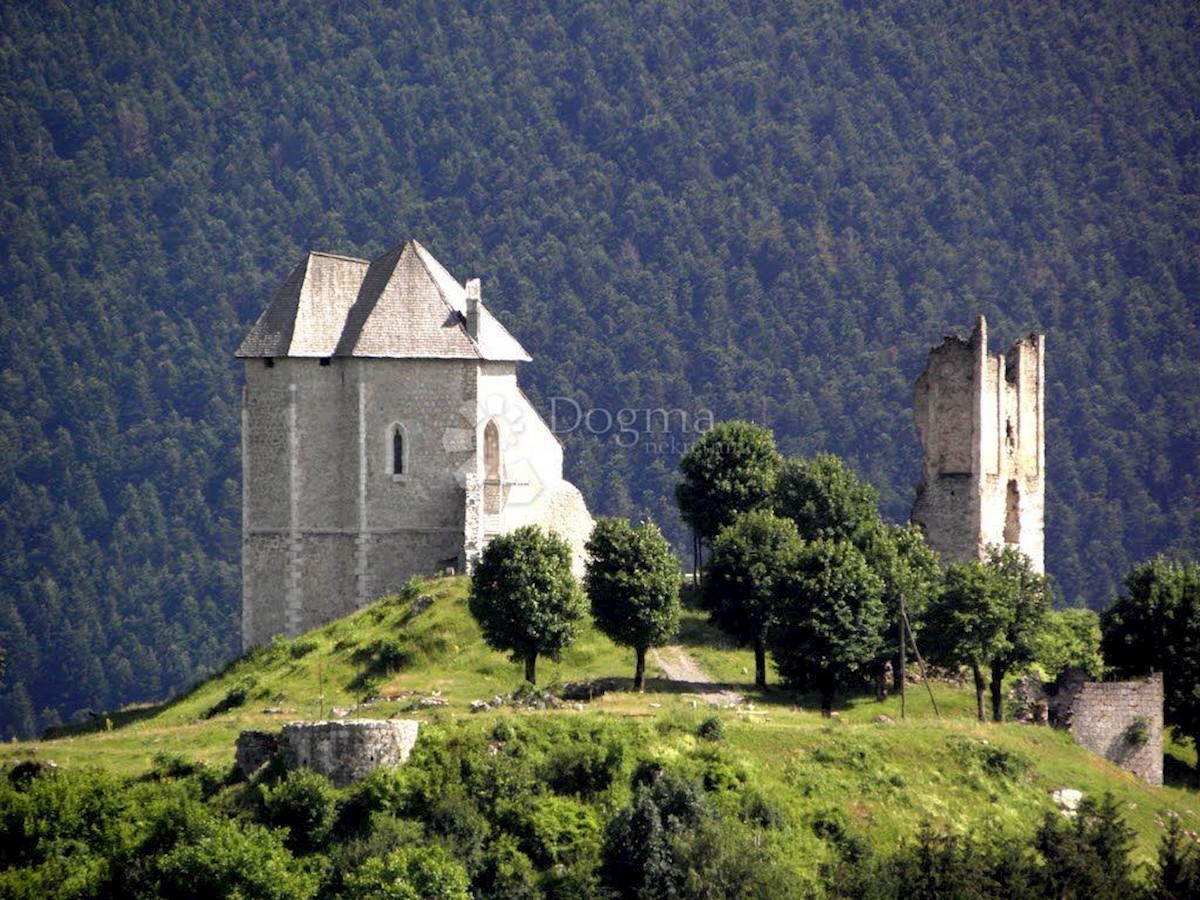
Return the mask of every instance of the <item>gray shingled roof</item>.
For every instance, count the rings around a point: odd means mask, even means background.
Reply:
[[[531,358],[517,340],[481,304],[478,340],[468,334],[465,322],[467,304],[465,288],[417,241],[411,240],[371,261],[312,252],[293,271],[243,341],[236,354],[241,358],[290,357],[464,358],[503,361],[527,361]]]

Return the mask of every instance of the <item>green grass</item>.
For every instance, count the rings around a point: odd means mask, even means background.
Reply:
[[[1166,766],[1170,787],[1152,788],[1074,745],[1066,733],[1022,725],[982,726],[974,720],[974,692],[939,681],[933,689],[943,718],[937,720],[923,686],[910,686],[904,721],[896,695],[878,704],[872,697],[843,698],[835,721],[821,719],[817,697],[773,688],[765,694],[753,691],[753,653],[735,647],[695,609],[685,610],[679,639],[718,683],[743,692],[750,706],[718,713],[726,725],[726,738],[714,745],[747,773],[756,790],[793,820],[798,851],[824,853],[829,844],[812,838],[814,830],[848,828],[885,847],[915,832],[923,822],[972,833],[1028,834],[1051,807],[1049,792],[1069,786],[1095,795],[1112,792],[1138,835],[1138,855],[1147,860],[1156,850],[1164,810],[1178,811],[1189,828],[1200,827],[1200,798],[1195,779],[1195,750],[1172,742]],[[164,754],[223,768],[232,762],[234,741],[241,729],[275,729],[288,721],[336,716],[376,718],[403,715],[428,720],[475,719],[482,728],[505,716],[619,716],[651,724],[658,739],[653,751],[666,757],[706,753],[695,731],[711,713],[693,694],[660,680],[651,665],[651,689],[641,695],[630,691],[633,651],[616,646],[589,625],[559,661],[539,660],[539,684],[547,687],[570,681],[615,680],[618,687],[579,710],[571,706],[553,713],[506,709],[480,716],[469,713],[471,701],[511,692],[522,683],[523,667],[485,645],[466,607],[467,581],[458,578],[430,581],[303,636],[256,649],[187,694],[167,703],[110,713],[111,731],[91,724],[67,727],[57,739],[0,746],[0,763],[36,758],[71,766],[99,766],[127,777],[144,773]],[[446,705],[421,707],[419,699],[437,695]],[[895,724],[876,723],[882,713]]]

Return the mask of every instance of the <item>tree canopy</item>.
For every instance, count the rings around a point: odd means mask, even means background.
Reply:
[[[841,458],[829,453],[821,453],[810,459],[792,457],[783,461],[775,494],[775,510],[794,521],[804,540],[849,541],[862,548],[882,524],[878,506],[879,495],[873,486],[860,480]]]
[[[946,569],[944,589],[926,613],[926,634],[935,655],[944,661],[971,667],[977,695],[977,713],[980,721],[986,721],[983,696],[986,674],[990,690],[993,721],[1003,721],[1003,679],[1014,667],[1034,660],[1044,639],[1051,600],[1045,576],[1033,571],[1029,559],[1013,547],[989,548],[985,561],[952,564]]]
[[[702,585],[702,602],[709,611],[713,622],[743,644],[751,644],[755,653],[755,686],[766,690],[766,649],[771,631],[778,623],[791,568],[800,557],[804,545],[793,522],[775,515],[767,508],[741,514],[719,532],[714,542]]]
[[[783,679],[798,686],[810,684],[820,692],[823,712],[829,714],[837,687],[862,674],[880,654],[888,619],[883,599],[884,585],[860,550],[847,541],[820,540],[806,543],[794,564],[784,570],[778,621],[770,635],[772,656]]]
[[[1036,329],[1046,332],[1047,561],[1068,603],[1098,605],[1115,595],[1131,564],[1161,551],[1200,559],[1200,330],[1194,298],[1200,295],[1200,36],[1193,2],[1063,4],[757,3],[655,1],[633,4],[309,4],[146,0],[139,4],[0,3],[0,184],[0,643],[10,654],[0,693],[0,730],[26,735],[83,711],[161,697],[224,665],[239,649],[239,369],[230,354],[291,269],[309,248],[370,258],[407,237],[421,238],[459,279],[482,275],[487,304],[534,355],[521,383],[537,409],[595,411],[591,418],[559,417],[567,473],[596,513],[656,521],[676,547],[687,543],[673,494],[678,461],[709,416],[769,425],[785,454],[837,453],[877,489],[888,521],[906,520],[921,453],[910,415],[913,382],[932,343],[986,313],[999,343]]]
[[[536,659],[543,654],[557,660],[560,652],[573,642],[586,612],[586,600],[572,574],[570,547],[554,533],[546,533],[536,526],[524,526],[506,534],[496,536],[488,543],[472,575],[469,602],[470,611],[479,624],[485,640],[494,649],[511,651],[513,659],[525,662],[525,680],[536,684]]]
[[[666,643],[679,628],[681,575],[678,562],[658,528],[650,522],[634,527],[625,519],[599,519],[588,541],[585,584],[595,625],[617,644],[634,648],[636,655],[635,690],[644,690],[645,654],[648,649]]]
[[[1166,721],[1179,733],[1190,737],[1200,748],[1200,563],[1175,561],[1159,556],[1135,566],[1125,578],[1125,591],[1105,612],[1102,619],[1102,648],[1105,661],[1120,674],[1134,677],[1157,671],[1163,673]]]
[[[747,422],[737,420],[717,423],[698,440],[679,461],[682,478],[675,491],[682,518],[702,539],[711,540],[739,514],[771,505],[780,463],[780,458],[770,429]]]

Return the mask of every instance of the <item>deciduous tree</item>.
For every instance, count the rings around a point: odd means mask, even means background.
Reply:
[[[741,643],[753,645],[755,655],[755,687],[766,690],[766,654],[768,637],[773,626],[778,622],[783,582],[799,557],[803,544],[794,524],[768,510],[757,510],[741,514],[717,535],[705,573],[702,597],[714,623]]]
[[[983,696],[985,672],[989,679],[993,721],[1003,721],[1002,679],[1016,666],[1034,660],[1044,631],[1050,600],[1046,577],[1032,570],[1028,557],[1011,547],[989,549],[986,561],[952,564],[946,571],[945,588],[927,614],[926,628],[935,656],[946,662],[970,666],[974,680],[979,720],[986,721]]]
[[[1200,563],[1170,561],[1160,555],[1135,567],[1125,578],[1125,593],[1104,614],[1102,621],[1102,645],[1105,661],[1123,675],[1136,676],[1152,671],[1163,672],[1166,720],[1180,733],[1189,736],[1200,747]]]
[[[666,642],[678,631],[680,605],[679,598],[681,578],[678,563],[658,527],[648,521],[636,527],[622,519],[601,519],[597,523],[587,544],[588,559],[585,584],[595,625],[617,644],[633,648],[636,654],[635,689],[644,690],[645,656],[648,649]]]
[[[675,494],[683,520],[692,528],[699,545],[716,537],[721,528],[731,523],[737,514],[766,506],[771,503],[781,460],[770,429],[748,422],[735,420],[717,424],[700,438],[679,461],[683,480],[676,486]]]
[[[863,673],[878,656],[883,644],[888,615],[883,600],[884,585],[861,551],[847,541],[821,540],[805,544],[794,562],[784,569],[779,586],[778,624],[771,631],[772,656],[782,677],[793,684],[811,683],[820,691],[823,714],[829,716],[836,689],[855,675]]]
[[[506,535],[497,536],[488,544],[472,576],[468,607],[479,624],[485,640],[494,649],[511,651],[513,661],[524,660],[526,681],[536,684],[536,662],[540,654],[557,660],[559,652],[573,642],[586,609],[586,601],[571,572],[571,550],[562,539],[535,526],[524,526]]]

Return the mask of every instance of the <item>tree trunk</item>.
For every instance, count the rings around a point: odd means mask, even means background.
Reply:
[[[821,699],[821,713],[823,718],[832,718],[832,711],[833,700],[835,693],[836,687],[827,681],[823,680],[819,688]]]
[[[755,686],[758,690],[767,691],[766,674],[766,664],[765,657],[766,653],[765,638],[761,637],[756,638],[754,643],[755,663]]]
[[[898,664],[895,670],[894,690],[898,691],[900,696],[901,719],[905,718],[906,708],[906,663],[905,630],[903,616],[897,620],[897,626],[899,642]]]
[[[640,647],[635,648],[636,658],[636,666],[634,682],[634,687],[637,692],[643,692],[645,684],[645,663],[646,649]]]
[[[1004,721],[1003,708],[1002,683],[1005,672],[1005,668],[1001,664],[993,663],[991,669],[991,681],[990,685],[993,721],[999,723]]]
[[[983,675],[978,664],[973,662],[971,665],[976,693],[977,707],[977,714],[979,722],[987,722],[984,704],[984,696],[985,684]]]
[[[536,675],[535,675],[537,656],[536,652],[525,655],[525,680],[532,685],[536,685]]]

